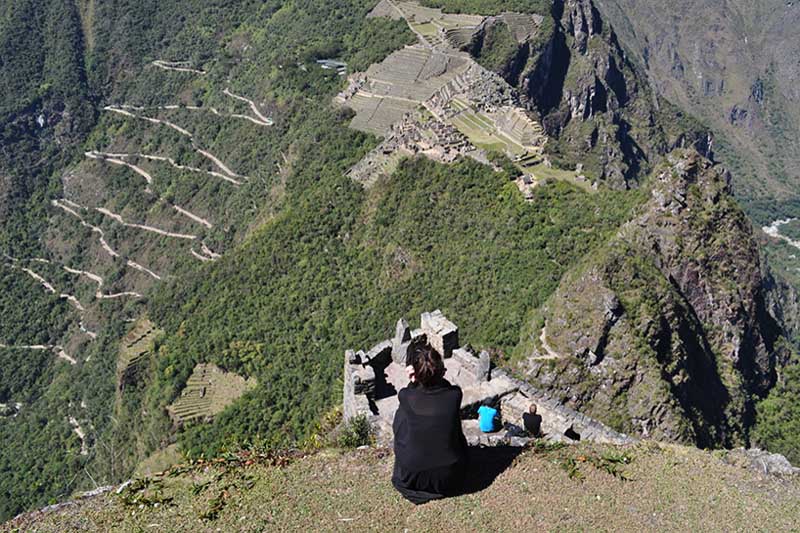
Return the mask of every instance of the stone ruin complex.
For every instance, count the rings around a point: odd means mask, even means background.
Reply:
[[[463,392],[461,415],[464,432],[470,445],[496,446],[500,445],[523,446],[533,438],[524,431],[522,417],[532,403],[537,405],[537,413],[541,418],[541,437],[548,440],[570,442],[585,440],[618,444],[631,443],[633,439],[561,404],[525,382],[512,377],[502,369],[492,367],[488,352],[482,350],[478,355],[469,347],[462,347],[459,342],[458,328],[438,310],[421,315],[420,328],[412,330],[404,318],[398,321],[394,337],[376,344],[368,352],[346,350],[344,365],[343,408],[345,422],[359,415],[365,415],[373,429],[378,445],[390,445],[393,437],[392,423],[398,404],[397,392],[409,383],[405,369],[407,355],[412,342],[424,336],[429,344],[443,355],[446,369],[445,378],[453,384],[460,386]],[[493,433],[481,433],[478,427],[477,408],[485,402],[489,402],[500,411],[502,429]]]
[[[527,178],[518,180],[518,185],[527,198],[536,182],[529,168],[541,162],[546,136],[540,124],[529,115],[518,92],[498,74],[480,66],[466,50],[478,33],[495,24],[506,24],[517,42],[522,43],[534,37],[543,20],[540,16],[507,13],[494,17],[446,14],[439,9],[424,7],[415,2],[398,2],[382,0],[367,17],[386,17],[405,20],[418,37],[417,43],[395,51],[379,63],[372,64],[366,71],[348,76],[348,86],[333,100],[356,111],[350,127],[384,138],[383,142],[349,170],[348,176],[368,188],[382,176],[391,175],[403,156],[424,155],[438,162],[451,163],[462,155],[490,165],[486,149],[501,147]],[[437,27],[435,34],[421,29],[422,25]]]

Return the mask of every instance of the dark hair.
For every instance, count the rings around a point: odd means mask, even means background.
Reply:
[[[441,355],[426,342],[420,342],[418,343],[413,343],[409,354],[408,363],[413,366],[416,379],[416,381],[424,387],[428,387],[434,385],[442,379],[445,373],[445,367]]]

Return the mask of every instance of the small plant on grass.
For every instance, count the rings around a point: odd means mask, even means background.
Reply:
[[[148,478],[134,480],[123,492],[120,499],[123,505],[131,507],[157,507],[160,505],[172,505],[173,497],[164,495],[161,481]]]
[[[584,480],[584,476],[581,472],[578,465],[578,460],[574,457],[567,457],[560,463],[562,468],[562,469],[566,471],[569,478],[575,480],[582,481]]]
[[[346,448],[356,448],[360,446],[371,444],[373,439],[371,427],[365,415],[358,415],[345,424],[339,436],[338,442],[339,446]]]
[[[632,458],[624,452],[607,451],[598,456],[593,456],[589,458],[590,464],[623,481],[630,480],[621,468],[622,465],[626,465],[632,463]]]
[[[560,442],[550,442],[543,439],[535,439],[528,445],[528,449],[529,449],[534,453],[547,453],[559,450],[568,446],[564,443]]]
[[[595,453],[589,453],[576,456],[567,456],[560,461],[560,465],[567,473],[569,478],[574,480],[583,481],[585,476],[580,470],[580,463],[588,464],[622,481],[629,481],[630,479],[622,469],[623,465],[630,464],[633,460],[631,456],[624,452],[618,452],[610,449],[599,454]]]
[[[343,417],[342,406],[336,406],[324,414],[319,421],[316,422],[309,436],[302,441],[300,448],[306,451],[313,451],[328,447],[334,444],[336,427],[340,425]]]

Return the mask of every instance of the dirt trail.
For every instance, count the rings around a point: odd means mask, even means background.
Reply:
[[[106,106],[103,110],[119,113],[129,117],[137,118],[161,125],[167,126],[177,131],[183,135],[189,138],[195,151],[208,159],[231,178],[241,178],[249,181],[249,177],[235,173],[218,158],[209,152],[198,147],[194,140],[193,134],[181,127],[171,122],[142,115],[138,115],[130,112],[123,108],[112,106]],[[240,185],[241,183],[231,180]]]
[[[29,269],[23,267],[21,270],[29,275],[37,281],[42,285],[43,285],[46,290],[52,294],[56,294],[56,289],[42,277],[36,273]]]
[[[207,255],[213,259],[218,259],[222,257],[220,254],[214,252],[210,249],[209,249],[205,243],[206,242],[202,242],[201,245],[202,251]]]
[[[208,159],[224,172],[233,177],[248,179],[250,179],[245,176],[241,175],[234,172],[228,167],[224,163],[211,153],[196,147],[196,151]]]
[[[254,101],[242,96],[234,94],[227,88],[222,92],[226,95],[240,101],[247,103],[253,112],[258,118],[261,122],[262,125],[269,126],[273,125],[274,121],[270,118],[263,115],[258,108]],[[246,117],[243,114],[242,117]]]
[[[74,269],[64,265],[60,265],[65,272],[75,275],[87,277],[98,285],[98,289],[95,294],[95,299],[114,299],[122,297],[128,297],[143,298],[141,294],[134,292],[124,292],[109,294],[105,294],[100,290],[104,284],[104,279],[100,276],[94,273],[78,269]],[[38,281],[45,287],[47,291],[53,294],[57,292],[54,287],[43,278],[31,270],[26,268],[20,269]],[[61,294],[60,297],[69,300],[79,311],[85,311],[85,309],[75,297],[67,294]],[[78,325],[82,331],[93,339],[97,338],[97,334],[87,329],[82,322]],[[41,258],[34,258],[29,261],[50,264],[54,263],[49,260]],[[15,268],[19,260],[7,255],[6,256],[12,263],[11,267]]]
[[[22,267],[21,270],[26,273],[40,283],[46,290],[52,294],[57,294],[60,299],[66,300],[79,311],[83,312],[85,309],[76,297],[67,293],[59,293],[51,283],[35,272],[30,269]]]
[[[141,265],[130,260],[127,260],[126,264],[131,267],[144,273],[150,276],[159,281],[161,281],[162,277],[152,271]]]
[[[191,254],[196,258],[202,261],[207,262],[214,261],[222,257],[221,255],[212,251],[205,243],[206,242],[201,242],[201,248],[202,254],[191,248]]]
[[[105,240],[103,230],[86,222],[78,212],[62,203],[58,200],[53,200],[51,204],[62,209],[76,217],[84,227],[90,228],[94,232],[99,234],[100,241],[101,245],[106,251],[110,255],[114,258],[121,258],[120,254],[115,251]],[[129,259],[125,259],[126,265],[142,272],[152,277],[157,280],[162,280],[161,276],[141,265]],[[87,209],[73,202],[64,200],[80,209]]]
[[[191,64],[187,61],[176,61],[156,60],[151,63],[155,67],[166,70],[204,75],[208,72],[200,69],[191,68],[187,65]]]
[[[142,298],[141,294],[132,291],[108,294],[104,294],[101,290],[105,282],[101,276],[90,272],[74,269],[64,266],[63,269],[68,272],[77,275],[81,275],[89,278],[98,284],[98,289],[95,294],[95,298],[100,299],[115,299],[123,297],[129,297]],[[85,331],[89,333],[91,332]]]
[[[140,153],[114,153],[94,152],[100,155],[120,159],[135,158],[139,158],[166,163],[178,169],[198,173],[202,173],[222,179],[237,186],[243,183],[226,175],[218,172],[206,170],[195,167],[179,164],[173,159],[169,157]]]
[[[171,206],[179,213],[185,216],[198,223],[203,225],[209,229],[213,229],[213,224],[207,220],[184,209],[176,205]]]
[[[77,365],[77,360],[67,354],[62,346],[58,345],[8,345],[0,343],[0,348],[10,349],[14,350],[18,349],[42,351],[51,351],[59,358],[67,361],[73,365]]]
[[[800,249],[800,241],[796,241],[784,235],[780,234],[780,227],[788,224],[797,220],[796,218],[788,218],[774,221],[771,225],[762,227],[762,231],[771,237],[782,240],[791,246]]]
[[[132,113],[124,108],[117,106],[105,106],[103,109],[107,111],[114,112],[132,118],[137,118],[148,121],[155,124],[164,125],[173,129],[182,135],[193,138],[193,134],[187,130],[169,121]]]
[[[559,359],[562,357],[551,348],[547,341],[546,330],[546,325],[543,327],[539,338],[541,342],[543,348],[547,354],[546,356],[537,357],[534,359]]]
[[[65,360],[73,365],[77,365],[76,359],[67,354],[61,346],[56,345],[53,348],[58,358]]]
[[[213,261],[213,259],[202,255],[198,253],[193,249],[191,249],[190,252],[194,257],[204,262],[209,262]]]
[[[153,180],[151,175],[139,167],[123,160],[114,158],[109,154],[94,151],[85,152],[85,156],[94,159],[100,160],[117,165],[126,166],[138,174],[144,177],[148,184],[152,184]]]
[[[409,28],[412,32],[416,34],[421,43],[427,47],[432,48],[431,44],[417,29],[412,26],[405,13],[397,6],[395,2],[391,0],[387,0],[388,2],[406,22]]]
[[[24,349],[35,350],[39,351],[52,350],[55,346],[45,345],[7,345],[0,342],[0,348],[11,349]]]
[[[86,441],[86,434],[80,425],[77,419],[72,416],[68,416],[68,420],[74,431],[81,441],[81,449],[80,454],[84,456],[89,454],[88,447]]]
[[[107,242],[105,239],[103,230],[84,221],[83,217],[74,209],[81,209],[81,206],[79,206],[73,202],[63,199],[62,201],[56,200],[51,201],[53,205],[60,208],[70,214],[79,219],[82,226],[89,228],[93,232],[99,234],[99,241],[104,250],[113,258],[119,258],[120,256]],[[66,203],[70,204],[70,206],[64,205]]]
[[[66,272],[87,277],[98,284],[100,286],[102,286],[104,282],[103,278],[96,274],[81,270],[73,269],[69,267],[64,266],[63,268]]]
[[[273,121],[259,113],[260,118],[255,118],[251,116],[237,113],[228,113],[222,112],[212,106],[202,106],[170,104],[159,106],[134,106],[125,104],[123,105],[113,106],[112,110],[123,112],[129,116],[135,116],[131,111],[163,110],[170,111],[178,111],[183,110],[201,112],[208,112],[216,116],[224,118],[233,118],[246,120],[259,126],[268,127],[274,125]],[[251,101],[245,99],[248,103]]]
[[[126,222],[121,215],[115,213],[105,208],[95,208],[95,210],[106,216],[110,217],[122,225],[128,227],[142,230],[173,238],[189,240],[195,240],[199,237],[193,235],[169,232],[161,229],[146,225]]]
[[[83,322],[80,322],[79,325],[80,330],[89,337],[93,340],[95,340],[98,336],[98,334],[88,329]]]

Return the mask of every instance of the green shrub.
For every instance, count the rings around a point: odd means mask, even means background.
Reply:
[[[795,364],[786,369],[779,382],[770,393],[768,397],[760,402],[757,406],[756,424],[752,436],[753,444],[767,449],[771,452],[785,455],[789,461],[796,465],[800,464],[800,364]]]
[[[348,448],[357,448],[357,447],[371,444],[373,441],[372,429],[365,415],[358,415],[345,423],[339,436],[338,443],[341,447]]]

